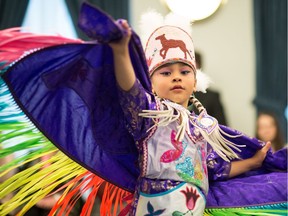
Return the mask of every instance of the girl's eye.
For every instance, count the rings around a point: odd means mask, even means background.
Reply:
[[[185,75],[191,73],[191,71],[187,70],[183,70],[185,71],[181,71],[181,74]]]
[[[164,76],[168,76],[172,73],[171,72],[166,71],[159,73]]]

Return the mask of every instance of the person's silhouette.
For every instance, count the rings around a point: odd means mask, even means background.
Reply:
[[[228,124],[225,113],[224,108],[221,101],[220,97],[220,93],[214,90],[211,90],[209,87],[206,91],[206,93],[200,92],[196,92],[194,93],[196,98],[199,100],[206,109],[208,114],[214,117],[218,120],[219,124],[225,125],[229,125]],[[200,53],[196,51],[195,52],[196,65],[197,69],[202,69],[202,57]],[[194,109],[195,112],[198,112],[196,111],[198,110]]]

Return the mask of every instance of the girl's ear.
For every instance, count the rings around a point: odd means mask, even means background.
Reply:
[[[152,89],[152,93],[155,95],[156,95],[156,91],[155,93],[153,82],[151,82]]]
[[[195,79],[195,82],[193,88],[193,93],[195,93],[197,88],[197,79]]]
[[[156,97],[157,95],[157,94],[155,90],[154,90],[152,86],[152,92]]]

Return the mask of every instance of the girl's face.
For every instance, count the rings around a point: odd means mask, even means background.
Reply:
[[[196,82],[195,73],[192,68],[187,65],[183,63],[175,63],[173,64],[169,64],[162,66],[155,71],[152,76],[151,79],[153,91],[161,98],[167,99],[174,102],[179,104],[187,108],[190,96],[196,89]]]
[[[263,114],[259,116],[257,121],[258,135],[260,139],[266,142],[268,141],[272,141],[274,140],[276,136],[277,130],[274,119],[271,116]]]

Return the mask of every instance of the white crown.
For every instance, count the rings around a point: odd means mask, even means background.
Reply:
[[[166,25],[168,26],[163,26],[158,28],[152,33],[147,42],[145,50],[145,53],[150,75],[159,67],[165,64],[173,62],[182,62],[192,67],[196,72],[196,67],[194,49],[193,43],[192,39],[189,34],[182,29],[178,27],[174,26],[170,26]]]
[[[146,57],[150,75],[160,66],[166,63],[179,61],[185,63],[189,65],[194,69],[196,68],[194,52],[194,47],[192,37],[191,39],[192,29],[191,23],[189,20],[172,13],[169,14],[164,17],[159,13],[154,10],[150,10],[143,14],[142,14],[140,22],[140,35],[142,43],[145,48],[145,53]],[[196,74],[197,82],[196,91],[201,91],[205,93],[209,85],[212,81],[208,75],[198,70]],[[186,57],[183,48],[183,52],[180,47],[175,47],[177,46],[177,42],[174,44],[175,48],[168,48],[166,45],[167,53],[164,53],[165,49],[161,43],[160,35],[164,35],[167,40],[174,40],[183,41],[187,49],[191,56],[186,52]],[[159,39],[155,40],[157,36]],[[160,51],[162,52],[160,56]],[[178,42],[178,46],[180,45]]]

